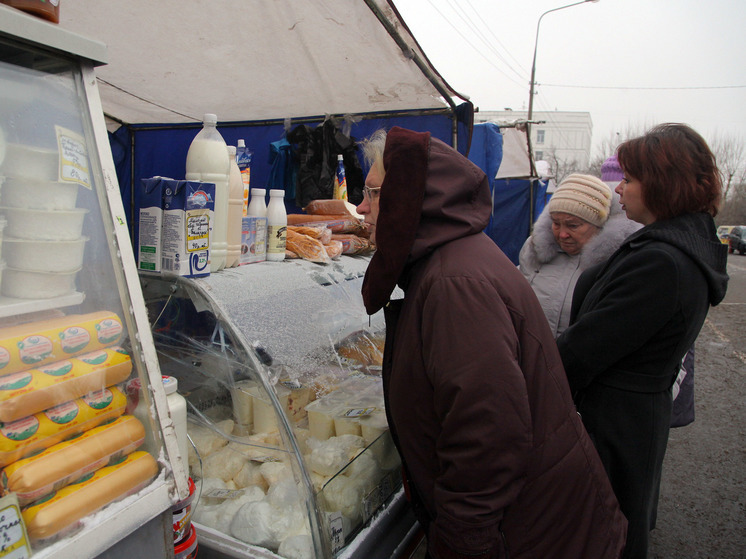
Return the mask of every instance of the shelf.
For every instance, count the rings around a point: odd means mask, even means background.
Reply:
[[[0,318],[35,312],[43,311],[81,304],[85,298],[85,294],[80,292],[74,292],[67,295],[46,299],[22,299],[0,296]]]

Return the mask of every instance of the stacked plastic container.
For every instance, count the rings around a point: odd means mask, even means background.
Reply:
[[[83,223],[87,210],[76,207],[79,185],[74,182],[58,180],[59,154],[56,149],[46,149],[18,144],[8,144],[0,173],[3,177],[0,201],[0,212],[7,222],[2,237],[2,256],[6,265],[3,271],[0,292],[7,297],[23,299],[44,299],[62,296],[75,292],[77,274],[82,266],[87,237],[82,236]]]

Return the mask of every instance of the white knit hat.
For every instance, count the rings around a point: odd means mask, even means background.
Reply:
[[[564,179],[554,192],[547,205],[549,212],[562,212],[576,216],[598,227],[602,227],[608,218],[612,196],[609,187],[598,178],[590,175],[572,174]]]

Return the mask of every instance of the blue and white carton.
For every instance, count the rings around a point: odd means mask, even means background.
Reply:
[[[138,254],[138,268],[142,270],[161,271],[187,277],[202,277],[210,274],[210,242],[214,219],[214,205],[215,187],[214,183],[170,179],[161,177],[142,179],[139,197],[139,226],[136,232],[136,243]]]

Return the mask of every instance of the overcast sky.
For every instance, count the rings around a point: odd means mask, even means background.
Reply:
[[[710,140],[715,136],[730,136],[746,141],[746,2],[742,0],[603,0],[581,4],[547,14],[541,19],[536,62],[537,93],[533,110],[589,111],[593,121],[593,148],[604,139],[632,128],[639,131],[659,122],[687,122]],[[431,62],[455,90],[469,97],[480,110],[528,109],[530,74],[538,19],[544,11],[570,4],[573,0],[394,0],[394,3]]]

